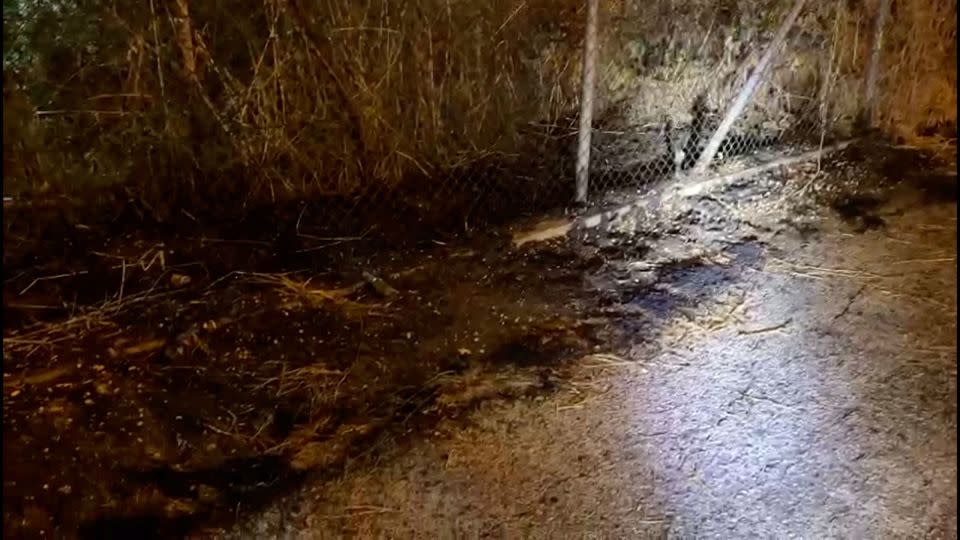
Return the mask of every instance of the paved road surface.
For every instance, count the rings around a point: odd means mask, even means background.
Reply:
[[[916,204],[886,217],[886,227],[858,233],[838,221],[824,220],[815,236],[777,234],[763,247],[747,247],[736,279],[700,298],[693,309],[673,316],[652,340],[647,336],[621,355],[622,361],[589,359],[571,386],[544,398],[482,407],[468,423],[386,451],[376,466],[357,466],[336,483],[319,484],[266,513],[257,525],[264,536],[307,538],[349,537],[422,538],[955,538],[957,533],[956,205],[943,203]]]

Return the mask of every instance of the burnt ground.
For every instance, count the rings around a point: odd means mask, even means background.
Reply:
[[[586,236],[513,250],[506,231],[458,241],[437,237],[401,250],[365,238],[321,238],[297,228],[295,250],[265,238],[208,232],[91,238],[59,257],[13,257],[23,274],[6,277],[4,359],[4,536],[171,537],[300,534],[437,536],[457,524],[510,531],[617,533],[610,512],[626,503],[624,482],[647,486],[634,476],[642,472],[666,479],[662,490],[630,494],[644,505],[687,505],[696,519],[681,515],[634,515],[630,526],[721,536],[720,521],[736,518],[739,505],[716,514],[717,499],[693,496],[679,473],[706,475],[707,487],[749,492],[755,506],[763,494],[747,489],[732,457],[715,445],[725,441],[744,454],[745,428],[771,432],[776,443],[800,452],[781,424],[804,426],[809,418],[856,418],[847,436],[861,451],[835,458],[838,469],[814,471],[791,490],[816,498],[818,473],[860,481],[840,486],[855,495],[884,469],[862,467],[906,456],[921,438],[929,448],[887,478],[923,472],[927,489],[905,490],[902,515],[928,502],[928,517],[901,518],[899,533],[922,522],[933,536],[955,530],[955,437],[951,470],[943,460],[956,426],[956,370],[946,370],[943,358],[955,354],[956,175],[940,177],[914,153],[857,147],[814,173],[811,166],[765,175]],[[876,326],[878,313],[854,305],[891,292],[897,316],[918,300],[930,317],[925,328],[945,328],[903,364],[887,362],[873,381],[865,355],[907,346],[891,339],[871,340],[842,325],[850,316]],[[864,376],[851,380],[894,395],[889,401],[833,402],[807,415],[810,403],[787,399],[816,393],[819,371],[837,377],[832,357]],[[746,335],[756,351],[769,335],[792,337],[808,356],[806,372],[782,348],[754,354],[780,362],[775,369],[740,365],[744,353],[711,345]],[[731,417],[737,430],[714,433],[691,421],[726,423],[719,406],[789,410],[794,416]],[[894,257],[912,272],[911,290],[891,289],[866,255]],[[787,482],[805,463],[777,453],[750,478]],[[800,317],[824,292],[793,283],[845,282],[827,292],[830,317],[818,312]],[[736,325],[746,304],[777,320]],[[616,453],[636,449],[635,470],[617,470]],[[623,407],[635,409],[658,429],[640,431]],[[880,238],[897,238],[903,250],[885,256]],[[846,523],[851,513],[794,532],[824,532],[823,523]],[[850,338],[838,351],[816,345]],[[821,385],[831,392],[852,394],[849,386]],[[752,520],[726,533],[758,530]],[[577,420],[558,420],[559,411],[574,411]],[[596,473],[596,494],[582,485]],[[919,252],[923,236],[936,256]],[[773,266],[781,270],[776,279],[762,276]]]
[[[91,528],[91,535],[130,526],[168,536],[207,518],[218,522],[217,510],[234,511],[237,502],[251,505],[296,481],[301,471],[334,469],[344,458],[361,451],[385,429],[401,429],[420,410],[463,407],[500,389],[458,388],[465,376],[483,378],[486,371],[517,372],[510,389],[519,394],[549,386],[551,376],[539,367],[553,365],[559,355],[588,346],[593,330],[571,319],[576,310],[581,268],[566,266],[567,253],[515,254],[503,248],[506,241],[481,241],[479,248],[435,246],[376,266],[360,266],[351,282],[317,272],[233,272],[214,279],[171,266],[154,268],[159,286],[115,299],[67,319],[9,331],[5,337],[5,498],[11,535],[38,527]],[[361,277],[362,272],[373,272],[398,293],[380,292]],[[177,288],[171,277],[188,276],[192,283]]]

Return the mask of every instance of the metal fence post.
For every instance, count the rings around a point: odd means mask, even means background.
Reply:
[[[882,47],[883,35],[883,31],[887,14],[889,10],[889,0],[880,0],[876,17],[871,54],[867,70],[865,87],[864,102],[864,107],[862,113],[862,117],[863,125],[867,128],[873,128],[873,117],[875,109],[876,93],[876,86],[879,70],[879,64]]]
[[[796,0],[795,5],[782,24],[774,38],[767,48],[742,90],[730,107],[718,128],[700,155],[693,169],[693,175],[699,175],[705,172],[727,134],[750,100],[754,92],[762,80],[768,67],[784,39],[798,17],[806,0]]]
[[[585,202],[587,198],[592,124],[592,117],[594,102],[594,87],[595,81],[597,25],[599,0],[587,0],[587,22],[584,46],[582,77],[582,88],[580,108],[580,117],[578,137],[578,147],[576,171],[576,202]]]

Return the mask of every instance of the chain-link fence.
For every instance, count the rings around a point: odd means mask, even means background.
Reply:
[[[586,117],[576,108],[583,96],[583,44],[590,1],[500,1],[482,5],[442,0],[416,0],[417,10],[388,0],[328,1],[324,5],[266,0],[253,6],[249,16],[226,17],[230,1],[214,4],[119,2],[105,19],[95,10],[60,19],[64,37],[52,45],[39,38],[58,33],[48,29],[8,51],[5,63],[4,140],[5,196],[30,205],[52,193],[72,196],[102,185],[118,186],[121,202],[170,219],[205,221],[261,206],[306,236],[354,235],[409,226],[462,228],[566,205],[577,198],[577,177],[589,177],[588,201],[600,201],[605,194],[690,172],[796,3],[792,0],[662,0],[597,0],[595,86]],[[737,167],[760,151],[787,152],[794,146],[822,145],[849,135],[863,106],[865,67],[870,62],[878,6],[870,2],[806,2],[775,52],[757,87],[717,148],[712,167]],[[577,169],[579,122],[591,127],[589,169]],[[66,69],[63,57],[77,51],[75,68]]]
[[[864,27],[862,14],[852,14],[843,3],[801,5],[795,22],[789,19],[790,10],[799,7],[794,0],[776,0],[751,3],[752,7],[738,11],[714,2],[693,1],[653,4],[642,2],[602,3],[600,26],[605,29],[597,59],[598,69],[596,106],[602,111],[594,127],[590,167],[590,192],[596,197],[611,189],[633,188],[692,172],[731,106],[749,84],[768,48],[772,47],[770,64],[754,82],[759,83],[740,114],[730,117],[733,122],[709,164],[718,169],[744,166],[761,151],[786,153],[801,147],[827,144],[838,137],[849,136],[861,104],[859,100],[863,57],[855,60],[856,52],[868,44],[866,31],[860,44],[844,43],[851,20]],[[774,43],[778,31],[786,31],[783,43]]]

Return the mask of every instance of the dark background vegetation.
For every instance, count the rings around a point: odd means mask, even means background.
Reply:
[[[510,2],[418,1],[302,2],[58,1],[5,3],[5,194],[21,197],[40,193],[82,195],[106,186],[120,186],[150,213],[161,218],[182,209],[232,212],[252,203],[320,196],[352,199],[412,182],[433,190],[453,174],[497,156],[502,161],[516,157],[521,148],[535,157],[550,126],[571,110],[580,29],[575,9],[558,9],[557,2]]]
[[[497,190],[523,189],[534,177],[539,188],[567,197],[579,81],[584,2],[567,0],[469,2],[464,0],[261,1],[113,0],[5,0],[4,9],[4,194],[20,201],[108,199],[156,219],[183,216],[235,215],[252,206],[299,199],[335,198],[348,209],[376,199],[402,199],[398,188],[414,186],[419,193],[474,196],[497,176]],[[676,0],[650,3],[602,1],[599,117],[615,115],[628,124],[687,112],[695,96],[707,93],[720,109],[748,72],[742,68],[777,27],[790,2]],[[881,96],[882,125],[891,133],[912,134],[955,121],[955,1],[896,0],[888,26]],[[796,110],[799,96],[817,96],[828,78],[834,125],[856,115],[876,1],[852,1],[810,5],[774,74],[775,88],[754,107],[768,120]]]

